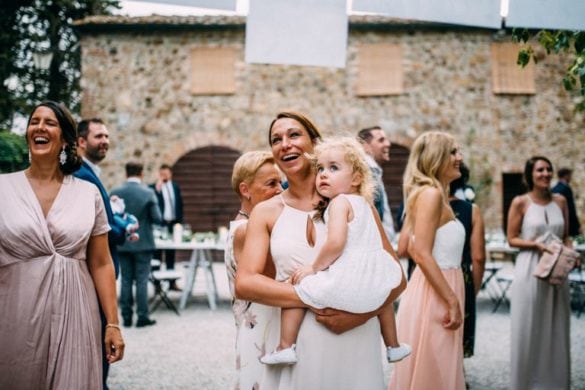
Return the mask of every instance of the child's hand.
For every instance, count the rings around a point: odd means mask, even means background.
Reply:
[[[312,265],[307,265],[298,268],[294,271],[291,277],[291,280],[292,284],[296,284],[300,283],[303,278],[309,275],[315,274],[315,270],[313,269]]]
[[[127,240],[130,242],[135,242],[139,240],[139,236],[138,233],[134,232],[133,232],[128,235],[127,236]]]

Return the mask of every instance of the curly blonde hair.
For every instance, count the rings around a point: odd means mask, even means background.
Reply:
[[[450,156],[455,146],[455,139],[450,135],[444,132],[438,131],[431,131],[422,134],[415,141],[411,150],[407,165],[405,170],[403,182],[403,195],[406,200],[405,207],[406,222],[410,221],[409,217],[418,196],[426,187],[433,187],[440,190],[445,204],[448,205],[446,190],[439,180],[439,176],[444,168],[450,162]]]
[[[357,173],[362,178],[357,188],[357,193],[365,198],[369,203],[373,203],[373,197],[375,185],[373,179],[370,169],[366,161],[366,156],[363,148],[359,142],[353,137],[333,137],[320,142],[315,146],[313,155],[307,156],[313,161],[313,169],[316,170],[318,157],[324,152],[334,149],[340,150],[344,155],[345,160],[350,164],[353,173]],[[328,203],[328,199],[317,206],[317,217],[322,219],[322,214]]]

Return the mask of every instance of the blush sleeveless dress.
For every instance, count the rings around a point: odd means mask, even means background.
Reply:
[[[517,256],[514,269],[514,279],[511,289],[511,389],[570,389],[570,322],[569,287],[568,282],[558,286],[554,286],[533,276],[532,273],[540,257],[537,250],[522,249]],[[533,240],[547,232],[563,237],[565,220],[561,208],[553,201],[545,205],[536,204],[529,199],[529,203],[522,221],[520,236],[524,240]]]
[[[266,366],[260,388],[269,390],[286,389],[352,390],[359,389],[383,389],[384,384],[379,320],[374,317],[364,324],[338,336],[317,322],[315,316],[311,311],[307,311],[297,338],[297,349],[298,363],[290,366]],[[324,242],[326,235],[325,225],[312,220],[313,213],[299,210],[288,206],[280,194],[284,207],[273,228],[270,241],[270,249],[277,271],[277,280],[285,281],[297,266],[312,263]],[[280,336],[280,308],[274,308],[267,330],[268,334],[267,351],[274,350],[278,344]],[[315,245],[311,246],[307,241],[306,232],[308,223],[314,223],[317,237]]]
[[[24,171],[0,176],[0,287],[0,389],[102,389],[102,353],[101,324],[96,293],[86,260],[87,245],[91,236],[103,234],[110,230],[101,196],[96,185],[70,176],[66,176],[50,210],[45,217]]]
[[[396,363],[391,374],[389,389],[404,390],[432,389],[443,390],[465,390],[463,370],[463,327],[453,330],[443,328],[442,321],[447,307],[417,266],[401,299],[397,317],[398,340],[412,345],[412,353],[410,357]],[[463,311],[465,295],[463,276],[460,266],[465,237],[465,228],[456,218],[437,228],[432,254],[447,282],[456,295]]]
[[[355,195],[339,194],[348,200],[353,210],[354,218],[349,223],[346,244],[340,257],[327,269],[305,277],[295,288],[296,292],[304,303],[312,307],[319,308],[329,307],[354,313],[363,313],[370,312],[380,307],[388,297],[392,289],[400,284],[403,272],[401,267],[382,246],[382,240],[369,203],[361,196]],[[326,222],[328,215],[327,210],[325,214]]]

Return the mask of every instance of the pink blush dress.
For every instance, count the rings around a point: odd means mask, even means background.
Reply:
[[[410,389],[465,390],[463,370],[463,327],[453,330],[445,329],[442,324],[446,308],[445,303],[435,291],[417,266],[401,299],[397,317],[398,339],[412,346],[412,353],[410,357],[395,364],[390,380],[389,389],[403,390]],[[439,228],[436,233],[432,254],[447,282],[457,296],[462,309],[465,296],[463,276],[460,266],[465,237],[464,226],[457,220],[452,220]]]

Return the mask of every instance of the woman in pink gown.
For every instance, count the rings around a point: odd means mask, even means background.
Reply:
[[[453,137],[445,133],[434,131],[425,133],[418,137],[412,148],[404,177],[405,209],[406,221],[401,234],[400,246],[408,245],[408,254],[418,264],[401,299],[397,317],[398,339],[412,346],[412,354],[409,358],[395,364],[391,377],[389,388],[398,390],[423,389],[464,390],[465,386],[463,374],[463,349],[462,308],[464,304],[464,283],[460,266],[465,237],[465,228],[455,217],[448,203],[449,183],[460,176],[459,168],[462,157]]]
[[[276,267],[276,280],[284,281],[283,277],[299,266],[312,263],[326,238],[325,225],[312,219],[316,206],[320,199],[315,190],[315,172],[305,153],[311,153],[315,144],[320,138],[320,133],[311,121],[302,114],[290,112],[281,112],[272,123],[269,132],[269,140],[276,162],[287,178],[289,186],[283,193],[257,205],[254,209],[248,224],[243,255],[239,263],[236,278],[236,294],[239,298],[274,306],[268,331],[267,351],[276,348],[279,341],[280,307],[304,307],[291,284],[284,282],[278,282],[263,275],[266,266],[272,259]],[[309,311],[303,320],[297,340],[298,363],[292,366],[266,366],[259,389],[379,389],[384,387],[379,323],[375,317],[377,311],[358,315],[334,311],[327,309],[316,313]],[[393,300],[403,291],[404,282],[387,298]],[[384,247],[394,255],[387,240],[384,238]],[[377,218],[378,228],[382,232],[381,222]]]
[[[98,189],[91,183],[74,178],[71,174],[80,166],[81,162],[75,151],[76,125],[68,111],[63,105],[46,101],[35,108],[29,119],[26,135],[31,157],[31,166],[23,171],[0,176],[0,282],[0,389],[102,389],[102,342],[104,342],[107,360],[111,363],[122,359],[124,346],[118,323],[114,269],[108,248],[107,233],[109,229],[102,199]],[[99,299],[107,321],[105,339],[101,340],[101,324],[98,306]]]

